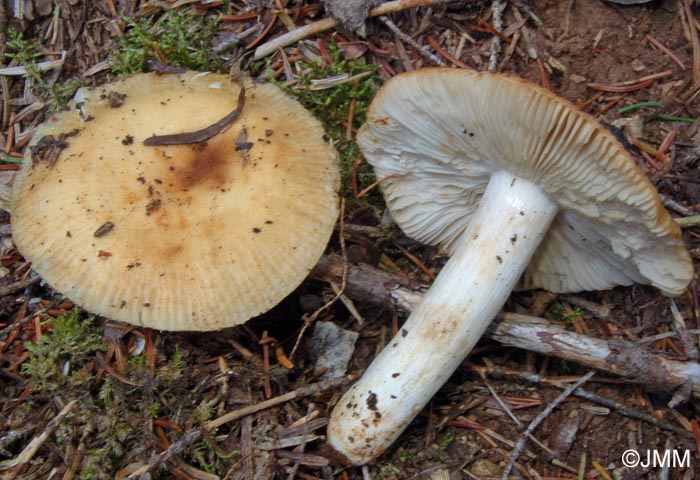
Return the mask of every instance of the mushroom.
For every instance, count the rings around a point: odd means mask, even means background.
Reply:
[[[654,285],[667,295],[681,295],[693,275],[692,264],[679,229],[661,203],[655,189],[615,137],[590,116],[546,90],[511,76],[432,67],[398,76],[386,83],[370,105],[367,121],[358,134],[359,145],[381,181],[386,204],[396,222],[408,236],[425,243],[440,245],[451,255],[432,286],[393,339],[338,402],[328,423],[328,443],[352,464],[365,464],[387,449],[466,357],[517,285],[524,289],[543,288],[556,292],[601,289],[638,282]]]
[[[35,131],[12,191],[12,231],[17,247],[47,283],[87,310],[117,320],[164,330],[211,330],[237,325],[273,307],[301,283],[323,253],[336,219],[339,172],[335,150],[327,141],[321,124],[304,108],[273,85],[244,80],[245,89],[225,75],[188,72],[180,74],[141,74],[93,89],[82,89],[68,112],[57,113]],[[184,144],[165,144],[174,137]]]

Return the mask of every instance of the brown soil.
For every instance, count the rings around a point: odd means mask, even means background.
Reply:
[[[561,393],[561,389],[523,379],[524,372],[567,383],[585,374],[589,368],[485,340],[390,449],[367,468],[343,467],[325,450],[322,437],[300,447],[269,446],[272,439],[324,433],[324,421],[347,384],[244,416],[193,442],[181,441],[186,431],[199,432],[204,420],[316,383],[313,364],[303,356],[310,333],[302,328],[303,321],[334,295],[326,283],[309,280],[272,311],[242,326],[207,335],[148,331],[97,319],[91,330],[103,337],[104,350],[74,359],[71,368],[86,373],[79,384],[53,378],[56,387],[38,388],[21,369],[32,357],[24,345],[51,331],[52,321],[39,328],[39,320],[69,312],[72,306],[45,284],[20,285],[29,270],[8,234],[11,219],[0,213],[0,288],[19,285],[0,297],[0,471],[9,478],[122,478],[180,439],[183,448],[154,472],[154,478],[499,478],[520,431],[496,399],[501,398],[525,426]],[[682,16],[683,1],[658,1],[626,6],[617,2],[587,1],[520,0],[509,3],[502,16],[505,30],[530,9],[544,22],[540,27],[531,18],[508,35],[519,42],[512,53],[504,40],[497,54],[497,69],[541,84],[546,78],[553,91],[610,124],[623,125],[653,152],[635,151],[640,164],[663,195],[674,217],[699,213],[700,124],[659,119],[658,114],[699,119],[698,58]],[[513,478],[576,478],[579,467],[586,478],[700,479],[700,402],[673,392],[654,392],[609,375],[598,375],[584,387],[616,404],[650,416],[654,421],[642,420],[622,409],[571,396],[547,416],[517,460]],[[13,17],[12,1],[0,3],[0,54],[5,54],[9,29],[21,30],[44,46],[43,54],[66,50],[66,60],[59,83],[75,77],[87,85],[107,81],[108,65],[126,25],[111,12],[155,18],[174,5],[193,15],[210,16],[220,14],[223,2],[148,2],[136,0],[57,1],[27,0],[19,3],[48,9],[22,20]],[[634,286],[580,294],[580,298],[613,308],[603,320],[556,295],[515,293],[505,308],[547,317],[593,337],[637,340],[674,330],[669,302],[651,287]],[[451,67],[456,65],[429,45],[431,40],[453,53],[461,38],[465,38],[459,61],[481,71],[488,67],[493,36],[485,25],[493,21],[490,1],[452,3],[409,9],[389,15],[396,26]],[[356,44],[345,53],[380,65],[383,77],[431,65],[431,61],[393,33],[381,19],[368,19],[365,39],[341,27],[308,38],[314,48],[335,33]],[[413,285],[431,280],[392,243],[408,248],[430,270],[436,272],[444,260],[433,248],[420,246],[396,232],[368,235],[359,230],[347,236],[350,256],[402,274]],[[348,372],[359,376],[402,320],[395,310],[372,308],[356,297],[354,303],[366,322],[362,328],[339,301],[317,318],[361,333]],[[20,155],[29,136],[23,134],[46,117],[42,108],[17,121],[12,117],[24,109],[24,77],[3,77],[3,128],[0,139],[5,155]],[[325,17],[322,6],[310,1],[253,2],[231,1],[233,8],[256,14],[241,22],[221,22],[218,41],[259,24],[269,25],[277,8],[284,6],[297,26]],[[690,453],[690,467],[622,469],[621,454],[627,450]],[[697,349],[700,323],[696,280],[676,302]],[[376,227],[381,216],[381,203],[376,198],[354,202],[346,212],[346,223]],[[244,44],[226,52],[228,66],[238,60],[253,76],[264,72],[265,64],[250,62]],[[649,344],[681,360],[692,354],[673,336]],[[603,91],[595,85],[612,86],[668,71],[643,87],[627,92]],[[303,333],[293,369],[285,369],[274,355],[278,346],[288,355]],[[698,259],[698,228],[686,228],[683,235],[694,259]],[[54,431],[49,423],[70,400],[79,403]],[[8,466],[35,439],[41,446],[20,466]],[[622,107],[653,100],[664,107],[619,113]],[[256,46],[287,31],[277,20]],[[677,130],[666,156],[653,153],[676,126]],[[11,184],[14,172],[11,164],[1,163],[0,183]],[[130,355],[138,345],[145,345],[144,365],[137,365]],[[651,37],[673,52],[682,66],[651,44]],[[182,353],[182,375],[175,375],[171,358]],[[308,415],[307,432],[287,430]],[[288,57],[297,55],[296,44],[285,48]],[[700,19],[697,2],[693,2],[694,24]],[[61,24],[52,43],[49,27]],[[282,66],[279,52],[269,60]],[[341,251],[337,237],[329,250]]]

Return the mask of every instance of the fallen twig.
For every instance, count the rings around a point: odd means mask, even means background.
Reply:
[[[378,17],[398,38],[414,47],[419,54],[434,64],[442,67],[445,63],[438,57],[427,49],[425,46],[421,45],[409,35],[400,30],[398,26],[386,15],[382,15]]]
[[[3,478],[6,480],[11,480],[17,477],[21,470],[34,456],[41,446],[59,426],[77,403],[77,400],[71,400],[47,425],[43,432],[32,440],[15,459],[2,462],[0,462],[0,471],[15,468],[9,475]]]
[[[0,298],[14,293],[24,289],[41,281],[41,276],[36,275],[27,279],[18,281],[0,289]]]
[[[349,381],[350,377],[338,377],[321,381],[313,384],[302,386],[295,390],[259,403],[235,410],[204,424],[203,428],[210,431],[227,423],[268,408],[296,399],[316,394],[320,392],[338,387]],[[166,449],[148,459],[145,465],[133,472],[126,478],[134,480],[140,478],[144,475],[155,470],[164,462],[177,455],[202,437],[202,430],[198,429],[188,432]]]
[[[689,359],[695,360],[697,361],[700,356],[696,342],[692,339],[683,317],[677,307],[675,301],[671,298],[669,302],[672,314],[673,322],[674,327],[677,333],[685,355]]]
[[[258,60],[271,54],[279,49],[290,45],[310,36],[335,27],[338,24],[334,18],[329,17],[304,26],[282,35],[262,45],[255,50],[254,59]],[[376,17],[412,8],[416,8],[422,6],[448,3],[455,0],[396,0],[389,1],[369,11],[369,17]]]
[[[662,352],[623,339],[599,339],[576,333],[541,318],[504,312],[499,315],[487,331],[486,336],[503,344],[560,358],[623,377],[633,382],[645,385],[654,390],[670,392],[690,384],[690,394],[700,399],[700,363],[676,360]],[[404,278],[389,274],[366,265],[352,265],[348,267],[346,295],[363,299],[366,305],[385,306],[392,304],[409,313],[422,298],[422,293],[411,289]],[[314,279],[336,281],[343,272],[343,261],[338,256],[323,256],[311,275]]]
[[[48,61],[40,62],[36,63],[33,68],[41,72],[50,70],[62,67],[64,63],[65,56],[65,52],[63,52],[60,59]],[[0,75],[11,76],[23,76],[27,74],[27,68],[24,66],[16,66],[10,67],[0,68]]]
[[[494,37],[492,37],[490,54],[489,58],[488,71],[492,72],[496,71],[498,60],[498,55],[500,51],[502,39],[510,44],[510,39],[502,36],[501,32],[503,28],[501,10],[500,0],[493,0],[492,5],[492,16]],[[483,19],[480,23],[488,25]]]
[[[661,420],[640,409],[620,403],[611,398],[600,395],[582,388],[577,388],[573,393],[574,395],[616,411],[625,416],[641,420],[651,424],[689,438],[693,436],[691,433],[679,426],[671,423],[665,420]],[[482,366],[472,365],[471,368],[477,372],[480,376],[487,375],[497,378],[518,378],[532,383],[564,389],[566,384],[558,380],[534,373],[506,369],[496,366]]]
[[[683,217],[674,219],[677,224],[683,228],[687,228],[700,226],[700,215],[692,215],[694,216]]]
[[[547,416],[561,403],[568,397],[581,385],[590,379],[596,373],[595,370],[591,370],[572,385],[570,385],[533,420],[522,434],[512,451],[507,464],[502,474],[502,480],[508,480],[508,476],[516,461],[525,445],[527,439]]]

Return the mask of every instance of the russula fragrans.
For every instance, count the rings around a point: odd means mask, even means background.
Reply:
[[[141,74],[93,89],[82,89],[68,112],[57,113],[36,130],[12,190],[12,227],[15,244],[36,271],[54,288],[89,311],[117,320],[164,330],[213,330],[238,324],[273,307],[302,282],[324,250],[336,220],[339,172],[335,150],[326,140],[321,124],[299,104],[273,85],[245,80],[237,82],[225,75],[188,72],[177,74]]]
[[[665,295],[681,295],[693,275],[692,264],[678,228],[659,200],[658,194],[623,146],[596,120],[550,92],[519,79],[502,75],[437,68],[402,74],[387,82],[373,101],[358,140],[368,162],[373,165],[392,216],[406,234],[422,242],[443,246],[451,256],[431,287],[395,337],[340,400],[331,415],[328,431],[328,442],[352,464],[365,464],[387,449],[465,358],[503,305],[513,288],[543,288],[556,292],[601,289],[638,282],[657,286]]]

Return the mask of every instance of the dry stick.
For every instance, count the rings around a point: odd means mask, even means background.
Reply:
[[[275,38],[259,47],[255,50],[254,59],[258,60],[267,56],[273,53],[279,49],[290,45],[310,36],[335,27],[338,24],[334,18],[329,17],[299,28]],[[433,5],[452,2],[455,0],[393,0],[385,3],[369,11],[369,17],[375,17],[408,9],[429,5]]]
[[[18,281],[0,289],[0,297],[3,297],[24,289],[39,282],[41,279],[41,277],[37,275],[27,279]]]
[[[419,53],[421,55],[436,65],[442,66],[445,64],[441,59],[431,52],[424,46],[419,44],[410,36],[401,31],[398,27],[388,16],[383,15],[378,17],[396,36],[406,43],[414,47]]]
[[[296,399],[316,394],[320,392],[338,387],[350,381],[351,377],[336,377],[301,387],[295,390],[259,403],[235,410],[204,424],[203,429],[211,430],[227,423],[268,408]],[[187,432],[182,438],[172,444],[165,450],[149,458],[145,465],[132,473],[126,478],[135,480],[149,472],[151,472],[164,462],[178,454],[202,437],[202,431],[198,429]]]
[[[664,420],[660,420],[645,412],[636,408],[620,403],[611,398],[599,395],[584,389],[578,388],[572,393],[576,396],[617,411],[625,416],[641,420],[656,426],[673,432],[688,438],[692,438],[693,434],[683,428]],[[496,366],[483,366],[471,365],[471,368],[481,376],[488,375],[497,378],[504,378],[513,377],[537,384],[551,386],[562,389],[567,386],[563,383],[539,374],[522,371],[507,370]]]
[[[77,404],[77,400],[72,400],[49,422],[43,432],[32,440],[16,458],[12,460],[0,463],[0,470],[5,470],[10,468],[17,467],[5,479],[12,480],[20,473],[20,469],[32,459],[41,446],[58,427],[73,408]]]
[[[307,409],[307,413],[304,425],[303,439],[298,451],[303,454],[309,437],[310,432],[308,427],[311,420],[311,416],[313,411],[313,406],[309,405]],[[292,467],[287,477],[287,480],[293,480],[297,475],[300,464],[297,460]]]
[[[500,51],[501,43],[501,39],[497,34],[492,39],[490,56],[489,59],[488,72],[496,72],[498,61],[498,55]],[[492,23],[495,29],[499,32],[503,30],[500,0],[492,0]]]
[[[251,438],[252,430],[252,417],[243,417],[241,424],[241,431],[240,435],[241,439],[241,445],[240,449],[242,455],[245,460],[242,463],[241,468],[242,478],[254,478],[254,472],[253,451]]]
[[[644,384],[655,390],[669,392],[691,385],[693,395],[700,398],[700,364],[692,361],[685,362],[672,359],[663,353],[629,341],[618,339],[599,339],[569,331],[544,319],[511,313],[502,313],[498,317],[501,321],[494,322],[487,332],[487,336],[503,344],[554,356],[624,377],[636,383]]]
[[[579,387],[588,380],[596,373],[595,370],[591,370],[576,382],[569,386],[532,421],[516,443],[510,455],[508,463],[505,468],[502,475],[502,480],[508,480],[508,476],[514,464],[525,445],[527,439],[547,416],[562,402],[575,391]]]
[[[522,0],[514,0],[513,2],[517,7],[519,9],[523,10],[527,15],[536,25],[544,30],[546,35],[553,40],[551,32],[548,31],[542,19],[533,11],[531,7]],[[568,26],[568,19],[567,24]]]
[[[516,425],[518,429],[522,429],[523,425],[522,423],[515,415],[509,407],[507,403],[502,399],[484,376],[482,379],[491,394],[504,412],[513,420]]]
[[[690,216],[681,218],[674,218],[675,222],[678,223],[681,228],[687,228],[700,226],[700,215],[694,215]]]
[[[662,202],[667,209],[674,211],[686,217],[697,214],[694,210],[688,208],[669,197],[662,194],[658,194]],[[676,219],[677,222],[680,219]]]
[[[486,336],[502,344],[557,357],[599,370],[617,375],[659,391],[671,392],[681,387],[690,385],[693,397],[700,398],[700,363],[675,360],[663,353],[629,341],[618,339],[599,339],[569,331],[545,319],[511,313],[501,313],[487,331]],[[366,265],[348,266],[346,294],[350,297],[362,299],[365,304],[385,307],[392,304],[409,313],[421,299],[423,294],[410,289],[406,279],[387,273]],[[344,262],[338,256],[323,256],[311,274],[312,278],[328,281],[336,281],[343,274]]]
[[[692,339],[684,320],[674,300],[671,298],[669,301],[673,320],[673,324],[681,343],[686,358],[698,361],[700,357],[700,353],[696,344],[697,342]]]

